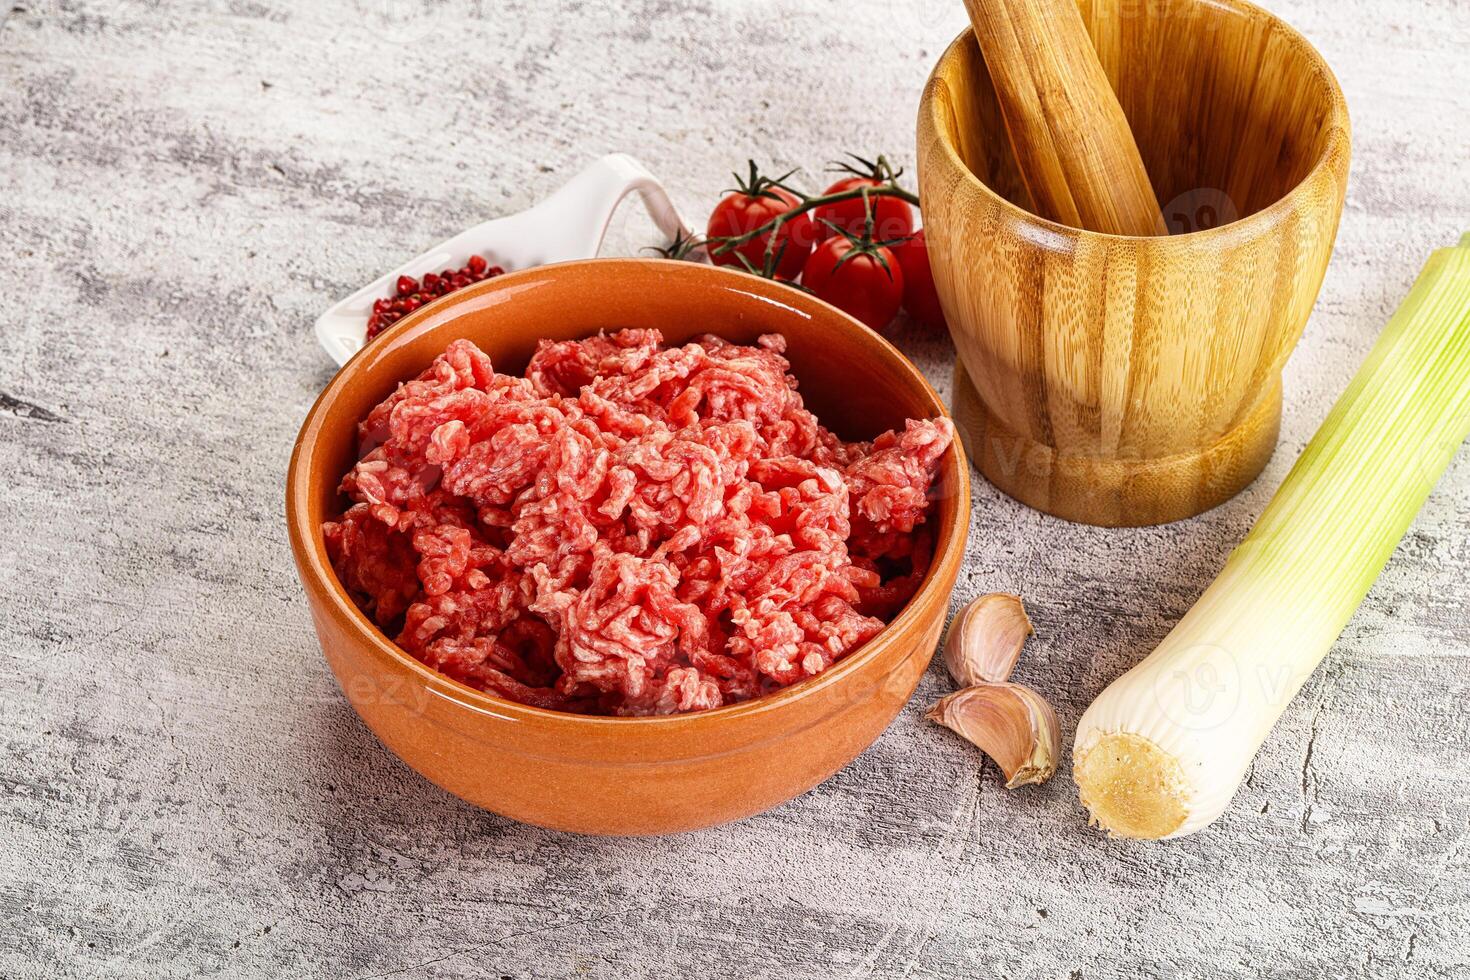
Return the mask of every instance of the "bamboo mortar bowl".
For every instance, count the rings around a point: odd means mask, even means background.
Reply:
[[[1275,448],[1281,409],[1281,370],[1304,328],[1325,274],[1340,217],[1349,167],[1350,129],[1345,99],[1329,67],[1304,38],[1276,17],[1242,0],[1080,0],[1084,20],[1128,119],[1173,235],[1149,238],[1102,235],[1059,225],[1032,214],[985,65],[972,32],[967,30],[944,52],[923,93],[918,120],[919,183],[935,280],[958,353],[954,413],[972,459],[992,484],[1028,505],[1067,519],[1108,526],[1152,525],[1194,516],[1234,496],[1257,476]]]

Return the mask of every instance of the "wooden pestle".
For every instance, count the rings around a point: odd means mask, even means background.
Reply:
[[[1074,0],[964,0],[995,89],[1022,177],[1040,215],[1059,223],[1099,233],[1140,236],[1169,234],[1130,128],[1091,41]]]

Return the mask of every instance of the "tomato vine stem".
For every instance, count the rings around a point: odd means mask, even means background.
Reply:
[[[722,236],[708,239],[712,254],[722,255],[747,242],[764,234],[777,231],[789,219],[825,205],[858,198],[895,197],[917,207],[921,206],[919,196],[894,184],[876,186],[865,186],[833,194],[809,196],[777,182],[779,186],[801,199],[799,204],[751,230],[736,236]]]

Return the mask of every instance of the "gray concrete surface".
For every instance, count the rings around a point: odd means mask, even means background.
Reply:
[[[281,482],[296,426],[332,371],[307,329],[326,302],[453,230],[532,203],[598,153],[628,149],[662,174],[687,213],[702,214],[746,156],[812,173],[843,149],[883,150],[911,163],[916,95],[931,63],[964,19],[958,0],[668,3],[335,0],[6,0],[0,44],[0,759],[0,974],[9,977],[1072,977],[1470,977],[1470,797],[1469,452],[1457,461],[1333,654],[1282,719],[1230,813],[1205,835],[1159,846],[1109,841],[1086,828],[1066,771],[1044,788],[1009,794],[970,747],[921,721],[921,708],[947,686],[936,669],[897,723],[853,765],[803,798],[742,824],[666,840],[581,839],[515,824],[450,799],[385,753],[341,698],[319,655],[282,531]],[[972,544],[958,598],[1001,588],[1026,593],[1039,633],[1018,674],[1054,698],[1068,732],[1091,697],[1167,632],[1247,529],[1432,249],[1470,228],[1469,6],[1462,0],[1274,0],[1335,64],[1353,109],[1357,149],[1338,251],[1306,338],[1289,366],[1283,444],[1265,475],[1238,499],[1199,519],[1159,530],[1105,531],[1067,525],[1022,508],[977,482]],[[902,345],[946,388],[949,344],[908,332]],[[646,222],[627,211],[614,230],[614,252],[648,241]]]

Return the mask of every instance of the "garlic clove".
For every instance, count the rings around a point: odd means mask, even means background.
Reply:
[[[1006,777],[1007,788],[1044,783],[1054,774],[1060,751],[1059,724],[1054,710],[1037,692],[1021,684],[995,683],[969,687],[945,697],[930,708],[927,718],[954,731],[974,744],[997,763]]]
[[[1001,683],[1008,680],[1028,636],[1035,633],[1019,596],[1008,593],[993,593],[980,596],[969,603],[956,615],[944,639],[943,655],[948,671],[961,688],[987,683]]]

